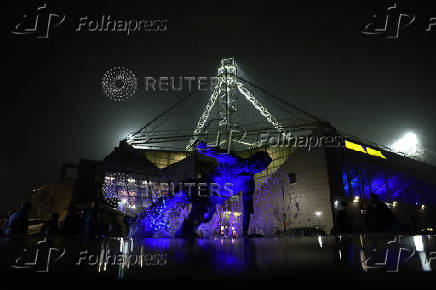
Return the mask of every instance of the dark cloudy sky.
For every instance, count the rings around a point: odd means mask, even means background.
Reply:
[[[388,2],[382,1],[298,1],[276,2],[271,1],[238,3],[234,1],[193,2],[151,1],[54,1],[2,1],[2,98],[2,140],[0,160],[1,191],[0,196],[0,212],[4,212],[30,196],[31,188],[57,181],[62,162],[76,163],[81,158],[100,160],[113,149],[126,134],[138,128],[183,96],[181,93],[169,92],[147,93],[140,91],[130,100],[124,103],[115,103],[102,94],[101,77],[106,70],[116,66],[124,66],[131,69],[138,76],[209,76],[215,74],[219,59],[226,56],[236,57],[245,75],[252,81],[312,113],[328,120],[340,130],[387,145],[407,131],[417,132],[426,147],[436,151],[436,99],[436,25],[431,32],[425,32],[430,17],[436,17],[436,6],[409,1],[396,2],[405,12],[417,15],[413,24],[401,30],[399,39],[387,39],[385,35],[364,35],[360,31],[369,22],[374,11]],[[117,19],[167,19],[166,32],[137,32],[128,36],[121,32],[75,32],[80,17],[99,18],[103,13]],[[50,31],[49,39],[36,39],[34,35],[15,35],[10,32],[25,13],[35,13],[37,3],[46,3],[51,13],[66,14],[65,22]],[[197,94],[166,126],[166,128],[193,128],[205,104],[207,95]]]

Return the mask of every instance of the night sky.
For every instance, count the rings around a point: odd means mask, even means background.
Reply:
[[[123,66],[132,70],[141,82],[142,76],[214,76],[221,57],[235,57],[243,72],[250,80],[311,113],[328,120],[340,130],[387,146],[408,131],[415,131],[426,148],[436,151],[436,97],[436,24],[431,32],[425,32],[430,17],[436,17],[436,7],[414,1],[397,1],[398,5],[407,12],[416,15],[416,20],[408,27],[401,30],[398,39],[389,39],[384,35],[363,35],[360,30],[369,22],[374,11],[389,1],[298,1],[276,2],[271,1],[238,3],[219,1],[213,3],[180,1],[177,5],[167,1],[72,1],[64,4],[59,1],[2,1],[2,99],[2,137],[0,168],[1,178],[0,213],[19,206],[20,202],[30,197],[31,189],[57,181],[62,162],[76,163],[82,158],[98,160],[103,158],[130,132],[136,130],[186,94],[178,92],[145,92],[141,89],[128,101],[121,103],[113,102],[102,93],[101,79],[105,71],[116,66]],[[166,32],[135,32],[128,36],[123,32],[75,32],[80,17],[98,19],[103,13],[117,19],[167,19]],[[38,39],[33,35],[15,35],[10,32],[21,19],[23,13],[34,14],[38,3],[47,3],[47,9],[54,13],[66,15],[65,22],[50,30],[49,39]],[[208,95],[198,93],[165,125],[166,129],[193,129],[207,100]]]

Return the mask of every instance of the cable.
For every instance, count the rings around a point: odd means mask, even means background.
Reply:
[[[261,87],[260,87],[255,84],[240,77],[237,78],[241,80],[246,83],[261,91],[275,99],[285,104],[302,113],[311,118],[316,120],[320,122],[324,122],[321,119],[301,109],[285,100],[266,90]]]
[[[169,108],[165,110],[141,128],[131,135],[134,136],[138,134],[144,129],[146,128],[159,119],[171,111],[194,94],[197,91],[193,91],[191,92],[179,100],[173,105]]]

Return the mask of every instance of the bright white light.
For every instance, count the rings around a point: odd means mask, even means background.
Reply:
[[[354,203],[358,203],[360,198],[358,197],[360,196],[355,196],[353,201]]]
[[[393,144],[390,147],[396,152],[404,153],[405,154],[409,156],[415,157],[419,157],[420,153],[421,155],[420,149],[420,145],[416,134],[412,132],[407,132],[409,133],[404,134],[404,136],[398,140]]]
[[[319,217],[320,215],[321,217],[322,212],[321,211],[317,211],[316,210],[315,215]]]
[[[413,238],[416,250],[416,251],[420,252],[424,251],[424,248],[422,236],[414,236]]]
[[[126,137],[127,142],[130,144],[134,139],[133,134],[131,133],[129,133]]]
[[[318,236],[318,242],[321,249],[323,247],[323,243],[322,238],[321,236]]]

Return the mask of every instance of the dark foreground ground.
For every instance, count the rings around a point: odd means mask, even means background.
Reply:
[[[34,237],[0,238],[1,275],[3,281],[9,280],[16,285],[23,283],[36,287],[54,288],[58,289],[69,286],[84,288],[117,288],[127,286],[158,289],[170,287],[185,288],[240,287],[247,286],[262,287],[270,285],[279,285],[285,288],[305,287],[311,289],[357,288],[376,289],[401,286],[436,285],[436,236],[375,236],[352,235],[344,236],[281,238],[213,239],[184,240],[180,239],[146,239],[108,238],[84,239],[80,237]]]

